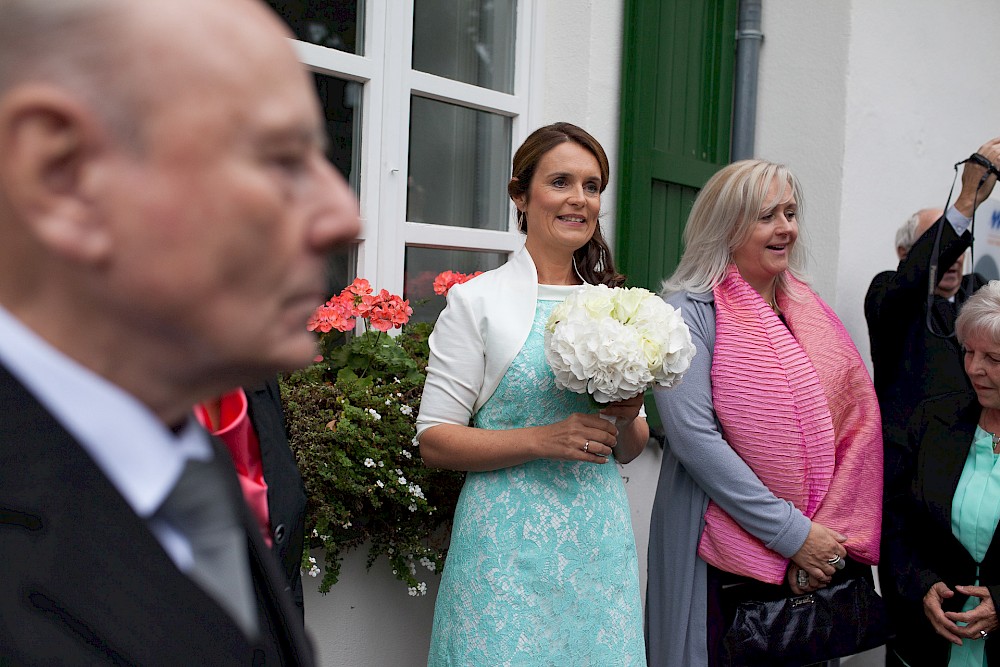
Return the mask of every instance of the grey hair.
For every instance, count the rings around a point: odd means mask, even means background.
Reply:
[[[912,247],[916,240],[916,232],[920,219],[921,212],[916,212],[897,230],[895,237],[895,244],[896,248],[902,248],[907,254]]]
[[[1000,280],[991,280],[966,301],[961,309],[955,325],[956,336],[960,344],[972,337],[980,335],[995,343],[1000,343]]]
[[[798,205],[800,225],[803,199],[800,183],[786,166],[758,159],[735,162],[725,167],[712,176],[696,197],[683,234],[685,251],[675,271],[663,284],[661,292],[665,295],[684,290],[697,293],[710,291],[722,281],[732,260],[733,252],[749,238],[764,206],[771,183],[776,179],[784,185],[777,197],[782,198],[789,186]],[[804,280],[805,250],[800,241],[794,244],[789,257],[788,271],[796,278]],[[788,293],[788,282],[783,274],[778,276],[777,286]]]
[[[131,3],[119,0],[0,0],[0,97],[18,85],[29,82],[44,82],[58,85],[80,99],[97,115],[111,135],[126,145],[137,147],[140,133],[139,90],[145,88],[139,84],[137,73],[136,41],[130,37],[126,19]]]

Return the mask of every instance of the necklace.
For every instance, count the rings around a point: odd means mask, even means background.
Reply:
[[[981,418],[980,423],[980,428],[990,436],[992,441],[993,450],[995,454],[1000,454],[1000,432],[995,432],[987,430],[984,424],[986,418]],[[984,413],[983,417],[987,416]]]

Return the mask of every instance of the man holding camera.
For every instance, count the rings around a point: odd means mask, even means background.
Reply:
[[[907,234],[899,233],[897,243],[900,262],[897,270],[880,273],[872,282],[865,300],[865,314],[869,329],[876,391],[881,409],[884,447],[884,490],[882,544],[897,527],[897,502],[906,495],[910,480],[900,473],[906,461],[918,454],[907,449],[907,424],[916,406],[924,399],[946,393],[972,390],[963,366],[962,350],[954,335],[954,324],[960,307],[986,280],[977,274],[962,275],[964,256],[972,242],[971,220],[976,208],[989,196],[996,182],[1000,163],[1000,141],[999,137],[986,142],[963,166],[961,193],[955,203],[942,216],[939,209],[924,209],[917,214],[912,246],[906,249],[901,242]],[[890,585],[893,569],[883,548],[879,571],[883,596],[894,587]],[[895,660],[891,641],[887,648],[887,665],[901,664]],[[890,593],[886,598],[891,617],[894,604]]]

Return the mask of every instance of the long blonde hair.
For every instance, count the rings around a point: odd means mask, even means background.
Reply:
[[[725,167],[712,176],[696,197],[683,234],[684,253],[674,273],[662,283],[662,294],[667,295],[680,291],[699,293],[710,291],[724,279],[727,267],[732,263],[733,252],[748,239],[766,202],[768,190],[775,179],[789,187],[798,205],[798,220],[801,225],[803,198],[800,184],[786,166],[763,160],[753,159],[735,162]],[[788,271],[798,279],[804,280],[805,248],[796,241],[789,256]],[[777,287],[788,293],[788,285],[783,274],[778,276]],[[778,194],[779,200],[786,193],[784,188]]]

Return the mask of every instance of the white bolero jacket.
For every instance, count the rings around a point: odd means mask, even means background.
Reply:
[[[426,429],[439,424],[469,425],[470,419],[486,402],[494,392],[507,369],[523,346],[530,332],[536,309],[538,289],[537,272],[531,256],[523,246],[505,265],[451,288],[447,297],[447,306],[438,318],[429,340],[430,352],[427,375],[416,425],[418,439]]]

